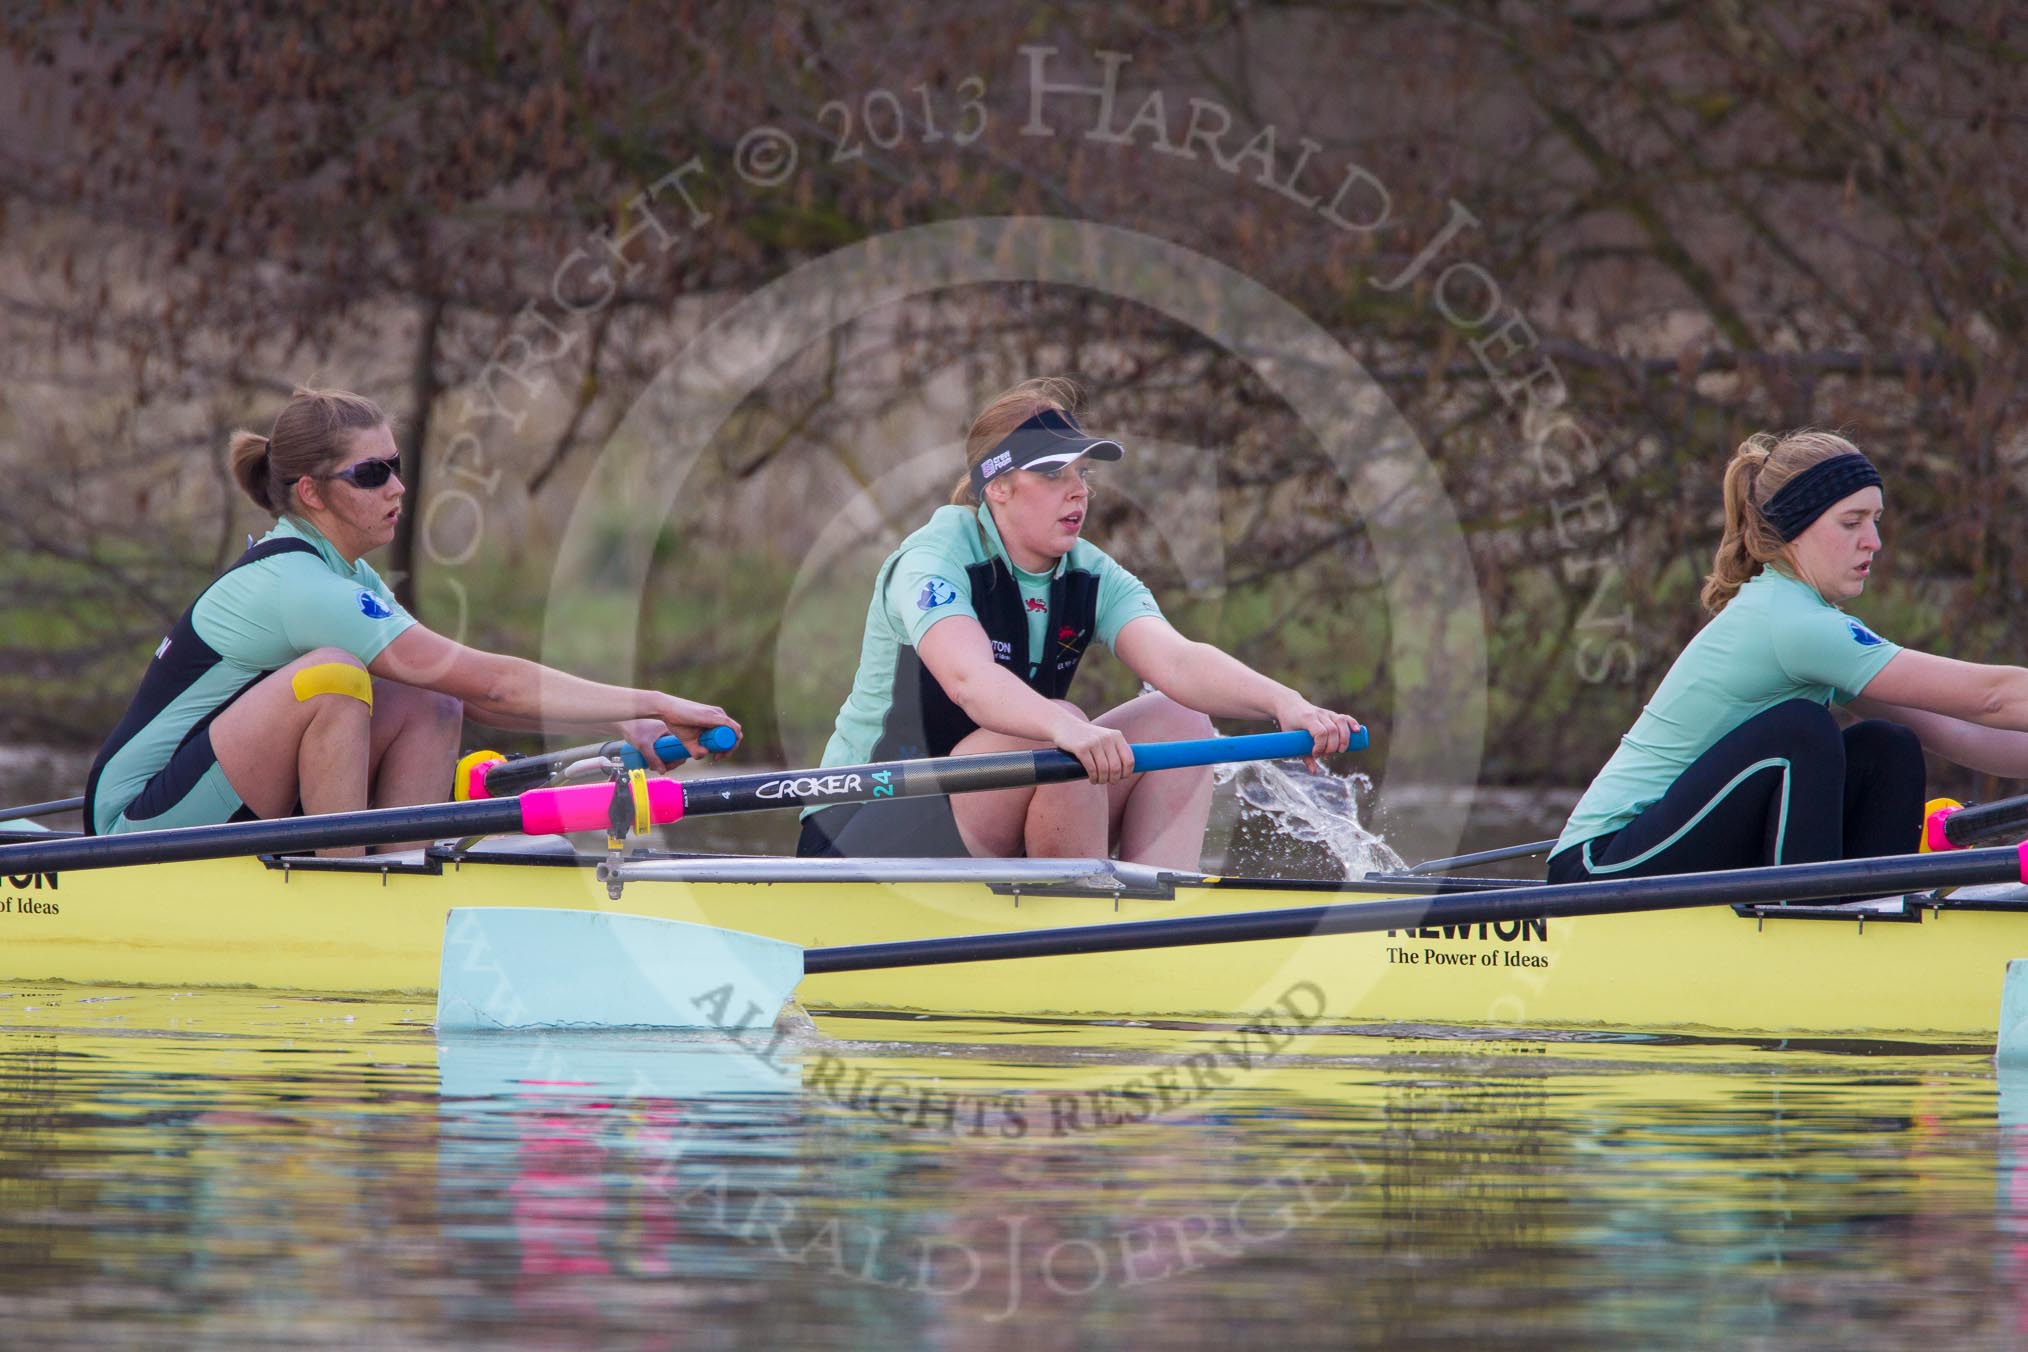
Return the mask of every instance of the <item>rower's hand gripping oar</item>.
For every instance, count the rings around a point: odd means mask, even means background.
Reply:
[[[613,829],[616,794],[622,794],[637,831],[686,817],[1011,788],[1083,778],[1086,772],[1075,758],[1055,748],[743,775],[683,782],[630,774],[622,785],[600,782],[531,790],[514,797],[256,821],[0,845],[0,875],[131,864],[183,861],[441,838],[515,833],[556,834]],[[1308,731],[1132,745],[1137,773],[1245,760],[1306,756],[1313,745]],[[1352,736],[1352,751],[1367,744],[1364,730]]]
[[[459,761],[454,781],[454,797],[459,800],[508,797],[549,783],[557,774],[585,760],[617,760],[628,771],[647,768],[639,751],[625,740],[615,739],[537,755],[506,756],[494,751],[472,752]],[[704,730],[699,740],[707,752],[728,753],[737,745],[738,736],[731,727],[719,726]],[[656,739],[654,750],[665,766],[673,766],[689,758],[689,749],[673,734]]]
[[[550,1027],[606,1028],[644,1026],[727,1030],[770,1026],[803,975],[952,963],[1134,951],[1147,949],[1685,908],[1706,905],[1792,901],[2028,880],[2028,845],[1941,854],[1932,853],[1637,879],[1617,879],[1260,911],[810,949],[737,931],[624,914],[535,908],[454,908],[448,919],[439,979],[438,1028],[445,1031]]]

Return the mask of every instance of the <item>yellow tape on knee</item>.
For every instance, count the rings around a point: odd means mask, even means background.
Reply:
[[[361,667],[333,662],[302,668],[292,677],[292,688],[299,701],[307,701],[321,694],[347,695],[362,701],[370,709],[373,705],[371,678]]]

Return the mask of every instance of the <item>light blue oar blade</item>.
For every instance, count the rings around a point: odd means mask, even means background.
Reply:
[[[650,917],[579,910],[499,907],[453,909],[447,920],[438,985],[438,1032],[551,1028],[662,1028],[715,1029],[731,1033],[771,1026],[803,975],[803,951],[796,945],[745,933]]]
[[[2028,1088],[2028,959],[2009,959],[2004,974],[1996,1050],[1996,1058],[2000,1066],[2011,1071],[2017,1088]],[[2017,1110],[2028,1107],[2028,1093],[2016,1093],[2014,1101]],[[2019,1120],[2028,1121],[2028,1111],[2024,1111]],[[2007,1106],[2003,1095],[2003,1110]]]

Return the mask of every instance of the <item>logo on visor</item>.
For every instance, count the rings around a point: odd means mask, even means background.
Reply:
[[[382,599],[370,590],[362,589],[357,593],[356,601],[359,608],[364,615],[372,619],[383,619],[390,618],[393,612]]]
[[[1012,466],[1012,451],[1002,451],[981,462],[979,469],[981,480],[989,479]]]

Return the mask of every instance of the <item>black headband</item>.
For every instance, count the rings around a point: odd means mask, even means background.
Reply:
[[[1784,542],[1792,542],[1829,507],[1848,496],[1865,488],[1882,486],[1884,480],[1862,453],[1852,452],[1835,456],[1817,463],[1797,474],[1781,487],[1760,511]]]

